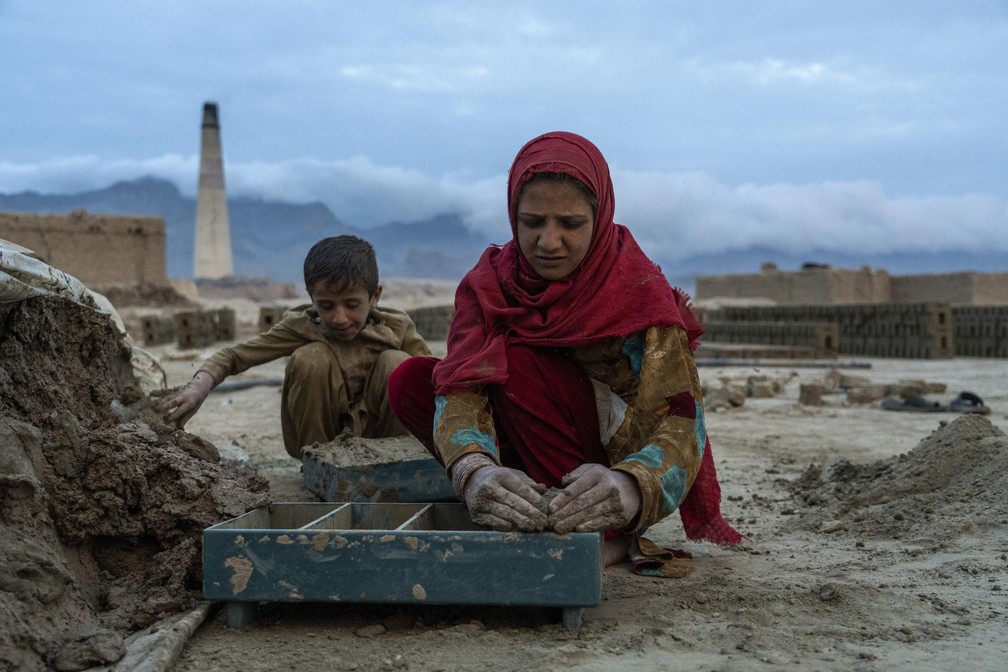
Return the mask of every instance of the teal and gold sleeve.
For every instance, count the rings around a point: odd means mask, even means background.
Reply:
[[[612,468],[635,476],[642,494],[642,506],[636,529],[645,528],[661,520],[676,510],[691,486],[699,470],[707,438],[700,381],[685,331],[679,328],[652,327],[645,332],[641,354],[638,391],[627,419],[631,424],[620,429],[626,431],[622,439],[632,446]]]
[[[469,391],[435,396],[434,442],[445,466],[449,473],[453,464],[464,455],[474,453],[484,453],[499,464],[500,458],[496,432],[486,396],[477,392]]]

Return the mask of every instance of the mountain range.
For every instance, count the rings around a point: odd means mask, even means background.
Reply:
[[[267,276],[276,281],[301,283],[303,257],[313,243],[326,236],[352,234],[369,240],[377,250],[382,277],[421,278],[456,281],[472,266],[487,245],[505,240],[490,240],[468,229],[459,214],[445,213],[425,220],[387,223],[367,230],[341,220],[322,202],[296,203],[241,196],[228,198],[234,272],[241,276]],[[182,194],[173,182],[151,176],[116,183],[102,189],[71,194],[42,194],[32,191],[0,195],[0,211],[66,214],[80,208],[94,214],[141,214],[163,217],[166,226],[167,270],[169,277],[184,278],[192,276],[196,199]],[[766,245],[691,256],[673,260],[654,257],[672,284],[692,292],[697,275],[757,272],[763,262],[773,261],[782,270],[795,269],[808,262],[847,268],[867,266],[886,269],[892,275],[962,271],[1008,271],[1003,254],[995,252],[949,252],[873,255],[816,250],[794,253]]]
[[[457,215],[447,214],[416,222],[392,222],[366,230],[341,221],[321,202],[295,203],[238,196],[228,198],[228,213],[235,275],[252,277],[267,276],[276,281],[301,283],[303,259],[311,245],[324,237],[345,234],[358,235],[375,245],[382,275],[386,277],[410,277],[457,281],[473,264],[489,241],[472,234]],[[173,182],[153,177],[144,177],[136,180],[118,182],[102,189],[71,194],[42,194],[32,191],[0,195],[0,211],[65,214],[79,208],[94,214],[159,216],[165,220],[167,268],[168,277],[192,277],[196,198],[184,196]]]

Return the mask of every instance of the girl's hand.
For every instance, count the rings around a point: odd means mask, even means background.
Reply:
[[[549,524],[557,533],[598,531],[608,529],[622,529],[628,526],[640,512],[642,500],[639,487],[635,479],[625,472],[613,470],[599,464],[584,464],[565,476],[563,480],[564,489],[549,503]]]
[[[518,470],[494,465],[480,467],[470,475],[464,486],[464,499],[473,521],[503,531],[516,529],[524,532],[540,531],[546,528],[548,523],[546,507],[542,501],[542,494],[546,487],[535,482],[526,474]]]

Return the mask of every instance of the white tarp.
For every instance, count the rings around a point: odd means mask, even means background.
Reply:
[[[33,251],[0,238],[0,304],[41,296],[58,296],[101,313],[109,315],[123,335],[124,343],[131,349],[133,367],[145,390],[157,389],[166,387],[165,374],[157,359],[151,354],[135,346],[132,338],[128,333],[122,318],[105,296],[87,288],[80,280],[36,258]]]

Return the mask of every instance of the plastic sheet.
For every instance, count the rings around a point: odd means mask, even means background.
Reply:
[[[90,289],[75,277],[38,259],[32,250],[0,238],[0,302],[5,303],[18,301],[41,296],[58,296],[109,316],[122,334],[125,344],[131,349],[133,369],[145,391],[166,387],[166,376],[157,358],[135,345],[120,315],[106,297]]]

